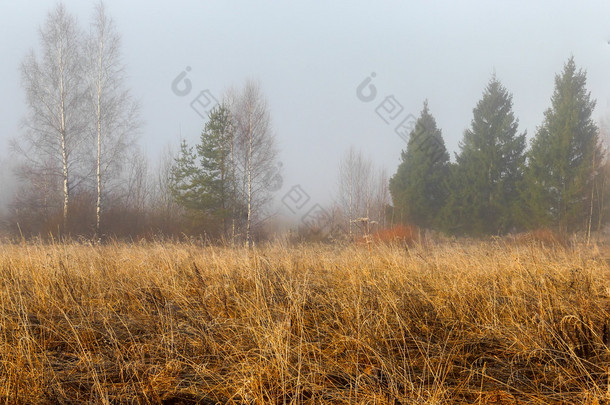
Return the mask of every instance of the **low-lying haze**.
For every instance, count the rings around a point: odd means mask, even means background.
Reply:
[[[298,183],[319,203],[332,202],[340,158],[352,144],[363,151],[392,175],[395,171],[405,142],[374,111],[384,97],[393,95],[404,108],[403,115],[418,115],[426,98],[452,155],[472,117],[472,112],[493,72],[513,94],[515,115],[520,119],[520,131],[526,130],[531,139],[550,104],[555,75],[571,55],[588,76],[588,88],[598,103],[594,116],[599,121],[609,113],[610,73],[610,3],[605,1],[573,2],[564,1],[366,2],[302,2],[200,1],[146,2],[106,0],[107,9],[122,36],[124,61],[129,71],[128,87],[141,102],[144,125],[139,141],[153,162],[167,144],[176,150],[181,136],[194,143],[202,130],[203,120],[189,105],[199,92],[207,89],[218,99],[229,86],[241,86],[247,78],[258,79],[269,104],[274,129],[281,152],[284,182],[277,198]],[[26,112],[18,65],[30,49],[38,49],[38,31],[54,1],[0,1],[0,146],[0,156],[10,160],[9,139],[20,135],[19,123]],[[95,3],[72,0],[63,2],[86,28]],[[356,87],[374,71],[377,99],[366,104],[356,96]],[[171,90],[172,81],[187,68],[193,91],[181,98]],[[10,176],[0,176],[4,190]]]

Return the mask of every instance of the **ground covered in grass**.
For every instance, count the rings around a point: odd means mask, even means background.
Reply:
[[[547,248],[494,242],[481,243],[378,247],[330,246],[289,247],[272,245],[251,250],[171,244],[85,246],[76,244],[0,245],[0,400],[5,403],[49,403],[256,404],[324,403],[417,404],[460,403],[503,404],[530,403],[607,403],[610,398],[610,269],[603,256],[591,248]]]

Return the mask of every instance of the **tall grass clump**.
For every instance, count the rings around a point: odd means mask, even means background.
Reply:
[[[607,261],[585,249],[497,242],[427,245],[384,244],[371,246],[316,246],[291,248],[275,244],[251,250],[158,243],[131,245],[118,243],[99,246],[69,244],[0,245],[0,400],[4,403],[18,403],[283,404],[313,404],[566,403],[601,404],[610,400],[609,314],[610,304],[610,274]]]

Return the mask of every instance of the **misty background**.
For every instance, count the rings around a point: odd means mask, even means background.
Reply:
[[[565,61],[573,54],[578,67],[587,71],[587,87],[598,104],[593,117],[600,123],[609,115],[610,73],[610,3],[602,1],[576,2],[477,1],[453,2],[311,2],[300,4],[281,2],[215,1],[133,2],[106,0],[106,7],[122,37],[122,51],[128,74],[127,86],[141,103],[143,125],[138,141],[153,164],[168,145],[176,152],[181,138],[192,144],[198,139],[205,122],[189,105],[198,92],[206,89],[219,99],[229,86],[240,86],[249,78],[258,79],[268,102],[282,162],[283,187],[276,194],[277,200],[297,183],[318,203],[327,204],[334,200],[340,159],[352,145],[393,174],[406,143],[374,111],[384,97],[392,95],[404,108],[403,117],[410,113],[417,117],[426,98],[452,156],[472,117],[472,112],[493,72],[513,95],[514,111],[520,122],[519,131],[526,130],[530,140],[550,103],[555,74],[560,72]],[[56,1],[5,1],[0,1],[0,144],[2,205],[10,201],[12,186],[9,140],[20,135],[20,122],[27,111],[18,67],[30,48],[39,51],[38,30]],[[364,103],[356,97],[356,87],[373,72],[378,95],[374,102]],[[63,1],[83,26],[87,24],[95,1]],[[182,98],[172,92],[172,81],[188,67],[193,91]]]

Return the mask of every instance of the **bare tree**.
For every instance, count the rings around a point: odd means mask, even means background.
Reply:
[[[33,186],[35,177],[43,176],[46,180],[42,182],[46,187],[55,182],[49,177],[56,177],[61,185],[63,197],[63,229],[67,227],[70,198],[71,193],[85,175],[78,172],[79,158],[78,149],[83,146],[86,134],[82,105],[84,89],[83,72],[83,60],[80,41],[81,35],[74,17],[67,13],[61,2],[47,17],[46,21],[39,31],[41,50],[40,58],[32,50],[21,65],[22,84],[25,90],[28,112],[24,122],[25,131],[22,138],[13,142],[14,149],[26,159],[22,174]]]
[[[10,219],[10,225],[13,232],[22,236],[39,235],[44,235],[57,229],[55,214],[61,210],[60,178],[55,171],[56,162],[49,162],[48,167],[40,166],[35,171],[22,165],[26,172],[15,170],[25,181],[20,183],[9,207],[11,212]]]
[[[157,230],[165,234],[170,234],[174,233],[176,226],[179,222],[179,218],[183,209],[175,200],[172,196],[171,187],[172,178],[171,174],[171,170],[175,160],[175,156],[170,147],[166,146],[161,153],[156,170],[156,175],[151,181],[151,208],[157,221]]]
[[[338,198],[339,204],[343,211],[344,216],[347,220],[349,233],[349,237],[352,238],[353,232],[353,221],[356,215],[356,208],[355,210],[356,203],[355,199],[356,189],[356,175],[357,175],[355,167],[356,163],[355,149],[352,146],[340,162],[339,173],[339,180],[338,189],[339,193]]]
[[[95,9],[86,43],[86,72],[88,80],[88,98],[94,122],[96,149],[95,167],[96,189],[96,218],[95,233],[96,239],[101,237],[101,217],[104,191],[110,180],[117,180],[130,151],[134,145],[136,132],[140,126],[139,117],[139,106],[132,98],[129,91],[125,87],[125,73],[120,51],[121,43],[120,36],[117,32],[113,21],[107,16],[104,4],[100,2]]]
[[[126,192],[123,193],[126,206],[133,209],[138,212],[144,212],[148,205],[151,194],[151,189],[149,172],[148,159],[143,153],[138,151],[132,157],[129,162],[127,173],[127,187]]]
[[[175,159],[174,154],[170,146],[168,144],[162,151],[158,159],[155,176],[152,182],[153,184],[151,192],[154,203],[168,212],[178,206],[175,202],[171,195],[171,168]]]
[[[390,205],[391,197],[389,190],[389,178],[385,168],[382,168],[377,171],[376,175],[373,179],[373,185],[372,189],[373,195],[373,201],[372,205],[374,209],[373,215],[376,219],[381,227],[385,227],[387,223],[386,209]]]
[[[354,227],[354,221],[359,218],[369,218],[369,205],[370,199],[372,162],[364,157],[361,151],[356,151],[354,147],[351,147],[342,159],[340,163],[339,174],[338,195],[339,204],[343,209],[344,215],[348,223],[349,234],[350,238],[353,237]]]
[[[372,161],[364,156],[362,152],[351,147],[340,162],[337,200],[348,226],[350,238],[354,237],[354,226],[357,221],[367,228],[365,230],[368,234],[371,225],[383,223],[385,216],[385,208],[389,202],[388,180],[386,172],[382,170],[376,171]]]
[[[241,194],[244,200],[246,221],[245,228],[245,239],[248,246],[252,246],[252,226],[261,220],[266,206],[271,200],[271,191],[269,183],[273,177],[272,172],[278,169],[276,165],[278,152],[275,143],[275,138],[271,130],[270,117],[266,101],[257,82],[249,80],[236,97],[227,97],[234,102],[230,106],[235,124],[235,137],[232,154],[236,169],[236,176],[241,187]]]
[[[230,129],[232,136],[226,138],[229,142],[228,148],[230,152],[229,157],[227,174],[231,184],[229,190],[231,197],[230,203],[231,221],[231,229],[230,233],[231,239],[231,243],[235,246],[238,231],[240,207],[239,199],[238,168],[238,164],[236,138],[235,134],[236,130],[235,112],[239,95],[235,88],[230,88],[224,93],[222,104],[229,107],[232,125]]]
[[[595,200],[595,205],[597,217],[597,240],[600,241],[602,230],[602,225],[606,223],[609,215],[606,201],[610,195],[610,190],[608,178],[610,177],[610,118],[601,119],[599,125],[600,131],[598,145],[593,157],[599,159],[598,163],[593,162],[593,167],[597,169],[597,173],[593,173],[593,181],[592,187],[594,191],[591,197],[592,201]],[[589,225],[589,234],[591,226],[593,212],[590,212]]]

